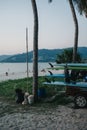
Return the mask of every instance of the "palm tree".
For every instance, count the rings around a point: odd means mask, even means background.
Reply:
[[[39,26],[38,17],[38,12],[37,7],[36,0],[31,0],[33,12],[34,18],[34,31],[33,44],[33,88],[34,102],[37,102],[38,100],[38,24]],[[50,2],[52,1],[50,0],[49,0]]]
[[[78,26],[78,22],[75,10],[73,3],[77,5],[78,10],[80,14],[84,13],[86,16],[87,18],[87,0],[68,0],[70,5],[71,11],[72,13],[75,26],[75,36],[74,41],[73,54],[73,62],[76,62],[77,60],[77,54],[78,40],[78,33],[79,31]],[[49,0],[49,2],[52,2],[52,0]]]
[[[33,12],[34,18],[34,31],[33,44],[33,89],[34,101],[35,103],[38,99],[38,13],[37,9],[36,0],[31,0]]]
[[[64,49],[62,53],[57,55],[57,57],[56,62],[59,63],[72,63],[73,49],[71,48],[67,49]],[[80,53],[77,53],[77,62],[81,62],[82,60],[81,55],[80,57]]]
[[[78,26],[78,22],[76,14],[72,0],[68,0],[69,2],[72,14],[75,26],[75,34],[74,41],[73,54],[73,62],[76,62],[77,60],[77,55],[78,41],[78,31],[79,33]]]
[[[75,37],[74,42],[73,55],[73,62],[76,62],[77,60],[77,55],[78,41],[78,36],[79,30],[77,17],[75,11],[73,3],[77,5],[77,8],[80,14],[86,13],[85,14],[86,17],[87,15],[87,0],[68,0],[70,5],[71,11],[72,13],[75,26]]]
[[[74,22],[75,24],[75,37],[74,41],[73,54],[73,62],[76,62],[77,51],[78,41],[78,23],[75,11],[74,6],[72,0],[68,0],[69,2],[72,13]],[[52,0],[49,0],[49,2],[52,2]]]
[[[87,16],[87,0],[68,0],[69,2],[72,13],[74,22],[75,24],[75,37],[74,42],[73,55],[73,62],[76,62],[77,60],[77,54],[78,42],[78,38],[79,28],[78,30],[79,26],[78,28],[78,22],[75,11],[74,6],[75,4],[76,5],[79,13],[81,14],[85,14],[86,18]],[[72,4],[74,3],[74,5]]]

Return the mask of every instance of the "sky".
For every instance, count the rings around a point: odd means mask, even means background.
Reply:
[[[29,51],[33,50],[33,24],[34,26],[33,19],[33,13],[32,9],[31,0],[0,0],[0,55],[7,54],[17,54],[26,52],[26,26],[28,29],[28,49]],[[73,47],[74,43],[74,35],[75,29],[73,20],[72,15],[68,1],[69,0],[52,0],[54,1],[50,4],[49,5],[48,0],[36,0],[37,4],[39,20],[39,29],[38,44],[38,48],[41,49],[45,48],[48,49],[60,49],[69,47]],[[84,15],[82,16],[76,11],[77,16],[79,25],[79,37],[78,46],[86,46],[87,48],[87,19]]]

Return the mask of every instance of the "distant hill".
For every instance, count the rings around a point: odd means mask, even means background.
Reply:
[[[87,59],[87,47],[80,47],[79,46],[78,51],[83,59]]]
[[[1,55],[0,58],[0,62],[10,57],[12,55]]]
[[[54,62],[56,58],[56,55],[60,53],[61,53],[62,50],[60,49],[55,49],[51,50],[47,49],[42,49],[38,50],[38,61],[41,62],[48,62],[49,61]],[[12,62],[10,63],[19,62],[26,62],[26,53],[21,53],[23,54],[18,54],[11,56],[8,58],[1,61],[2,62]],[[33,61],[33,51],[32,51],[28,53],[28,61],[31,62]]]
[[[38,52],[38,61],[41,62],[55,62],[57,54],[61,54],[64,49],[39,49]],[[0,62],[12,62],[10,63],[19,62],[26,62],[26,53],[21,53],[23,54],[18,54],[11,56],[7,57],[9,56],[6,57],[0,56],[1,60],[0,58]],[[83,59],[87,59],[87,47],[80,47],[79,46],[78,51],[81,55],[81,56]],[[33,58],[33,51],[32,51],[28,53],[28,61],[31,62],[32,62]]]

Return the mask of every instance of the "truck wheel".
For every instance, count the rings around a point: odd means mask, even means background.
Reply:
[[[75,105],[77,107],[82,108],[86,107],[87,103],[87,100],[85,96],[81,95],[77,95],[74,99]]]

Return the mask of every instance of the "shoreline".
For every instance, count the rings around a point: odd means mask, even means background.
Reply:
[[[12,80],[26,78],[27,76],[27,72],[11,72],[13,73],[9,72],[7,73],[9,74],[3,73],[5,74],[0,74],[0,82],[10,80],[11,79]],[[38,76],[47,76],[45,75],[49,74],[47,69],[42,69],[44,70],[40,70],[38,73]],[[63,72],[56,70],[51,70],[51,72],[55,74],[62,73],[63,73]],[[29,72],[29,77],[33,77],[33,72]]]
[[[27,76],[27,72],[20,72],[16,73],[12,72],[14,73],[8,73],[8,75],[4,74],[0,75],[0,82],[3,81],[12,80],[26,78]],[[41,72],[37,75],[40,76],[45,76],[45,73]],[[29,73],[29,77],[33,77],[33,73]]]

